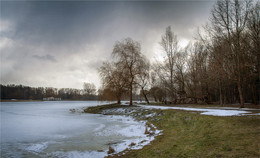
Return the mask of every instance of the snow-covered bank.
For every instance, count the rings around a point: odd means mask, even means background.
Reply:
[[[108,137],[117,135],[121,137],[125,137],[125,139],[118,142],[113,142],[109,144],[115,151],[112,155],[115,154],[120,155],[124,155],[125,153],[126,152],[122,152],[127,149],[132,150],[141,149],[146,145],[150,144],[150,142],[154,140],[156,136],[162,134],[162,131],[157,129],[153,124],[147,123],[147,121],[143,120],[142,121],[138,121],[135,119],[138,114],[137,112],[144,111],[149,111],[151,110],[147,110],[140,107],[129,107],[125,108],[116,108],[106,109],[101,111],[101,115],[103,119],[119,122],[120,122],[125,125],[123,126],[104,126],[102,125],[95,130],[97,136],[104,136]],[[105,155],[108,151],[107,150],[103,152]]]
[[[126,139],[119,143],[111,144],[111,146],[115,151],[116,152],[112,154],[118,154],[116,153],[125,154],[123,153],[119,153],[127,149],[133,150],[137,149],[141,149],[155,139],[155,136],[159,135],[162,132],[159,130],[154,126],[152,127],[156,130],[151,131],[151,128],[146,125],[148,121],[136,121],[133,117],[129,116],[117,115],[111,115],[104,118],[109,119],[111,119],[120,122],[124,123],[126,125],[124,128],[120,127],[109,127],[105,130],[102,130],[96,134],[100,135],[104,135],[106,136],[115,135],[119,135],[124,136],[129,139]],[[145,133],[146,127],[149,132],[150,130],[149,134],[145,134]]]
[[[201,112],[201,115],[205,115],[220,116],[237,116],[254,115],[259,115],[259,113],[252,113],[252,111],[257,112],[257,111],[260,112],[260,110],[258,109],[254,109],[244,108],[243,110],[238,108],[222,108],[224,109],[218,108],[197,108],[181,107],[177,107],[161,106],[143,105],[137,105],[140,107],[147,109],[159,109],[163,110],[170,109],[181,110],[190,111],[194,111]]]
[[[78,150],[72,151],[66,151],[60,150],[53,152],[47,154],[47,156],[52,157],[58,157],[81,158],[91,158],[93,157],[98,158],[102,158],[106,156],[116,154],[121,155],[125,154],[124,150],[128,149],[132,150],[141,149],[155,139],[155,136],[159,135],[162,132],[158,129],[151,131],[151,128],[147,126],[146,121],[136,121],[133,117],[129,116],[119,115],[100,115],[101,119],[107,120],[119,123],[119,125],[115,125],[111,126],[102,124],[94,130],[96,137],[106,137],[106,138],[110,137],[112,139],[105,145],[112,147],[115,151],[114,153],[108,154],[108,149],[99,151],[82,151]],[[27,149],[29,150],[33,149],[34,153],[40,147],[34,146]],[[145,134],[146,127],[150,134]],[[157,127],[152,125],[154,129]]]

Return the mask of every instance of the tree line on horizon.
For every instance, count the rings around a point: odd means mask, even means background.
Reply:
[[[13,99],[22,100],[43,100],[43,98],[50,98],[48,97],[60,98],[63,100],[98,100],[98,96],[96,94],[96,88],[94,84],[92,83],[84,83],[83,85],[83,89],[67,88],[59,88],[61,89],[50,87],[36,87],[38,88],[27,86],[10,84],[8,85],[2,85],[1,83],[1,100],[9,100]]]
[[[164,53],[164,61],[151,64],[147,58],[141,53],[141,44],[131,38],[127,38],[121,41],[117,41],[112,52],[113,61],[109,62],[104,62],[99,71],[102,82],[102,87],[98,92],[101,99],[106,100],[117,100],[119,104],[123,96],[128,95],[131,106],[133,103],[133,94],[138,93],[143,96],[147,103],[149,103],[149,98],[154,98],[154,101],[176,104],[185,103],[201,103],[205,104],[218,103],[222,105],[227,104],[240,103],[240,107],[244,107],[245,102],[249,102],[255,104],[259,104],[260,74],[260,2],[229,0],[220,0],[215,3],[212,9],[210,17],[210,23],[205,25],[198,33],[198,36],[193,43],[191,42],[184,48],[180,48],[178,38],[169,25],[162,37],[160,43],[162,49]]]

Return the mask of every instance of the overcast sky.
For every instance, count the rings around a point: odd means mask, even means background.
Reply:
[[[9,2],[5,1],[1,1],[0,34],[1,72],[1,84],[20,84],[37,87],[40,86],[46,87],[67,88],[82,88],[84,82],[93,82],[97,87],[100,86],[100,82],[97,69],[101,66],[103,61],[110,60],[113,46],[116,41],[129,37],[141,43],[142,51],[150,60],[154,60],[161,55],[160,47],[158,43],[167,26],[171,26],[173,31],[177,34],[181,45],[184,45],[195,36],[197,28],[208,21],[211,9],[215,1],[190,1],[156,2],[86,2],[80,1],[76,2],[62,1],[51,2],[49,1],[36,2],[30,1],[13,1]]]

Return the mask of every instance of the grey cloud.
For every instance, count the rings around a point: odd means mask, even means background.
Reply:
[[[149,58],[155,56],[154,45],[158,45],[161,36],[167,26],[171,25],[173,30],[179,38],[192,39],[193,35],[192,29],[204,23],[208,18],[213,1],[175,1],[151,2],[147,1],[121,2],[67,1],[41,1],[37,2],[29,1],[25,2],[11,1],[12,2],[2,1],[1,8],[0,20],[11,24],[11,31],[0,32],[0,38],[6,38],[13,43],[7,47],[4,44],[0,50],[2,54],[1,69],[2,73],[1,80],[5,84],[11,82],[22,83],[31,83],[31,85],[44,84],[55,87],[68,87],[68,83],[75,88],[81,88],[84,81],[93,82],[97,85],[99,84],[97,69],[104,60],[109,60],[115,41],[128,37],[138,41],[142,44],[142,50]],[[54,77],[53,81],[49,81],[50,77]],[[27,76],[30,75],[30,82]],[[46,52],[51,52],[51,54],[46,54]],[[54,66],[55,70],[51,71]]]
[[[203,14],[208,11],[209,6],[213,3],[208,1],[190,2],[182,2],[178,1],[174,2],[84,2],[78,1],[76,2],[3,2],[2,18],[9,18],[15,20],[17,28],[15,38],[25,40],[32,43],[47,43],[52,45],[75,44],[86,42],[95,42],[108,35],[112,35],[112,37],[125,36],[133,36],[133,34],[139,34],[148,29],[163,29],[169,25],[174,25],[175,31],[182,31],[183,36],[186,36],[186,28],[190,26],[193,28],[192,23],[205,19],[206,14]]]
[[[54,56],[48,54],[46,55],[41,56],[39,55],[35,55],[31,56],[39,60],[47,61],[56,62],[57,61]]]

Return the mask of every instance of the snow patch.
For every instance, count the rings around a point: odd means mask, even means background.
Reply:
[[[33,153],[40,153],[41,152],[48,147],[49,143],[50,144],[55,142],[45,142],[41,143],[33,144],[29,146],[24,150],[26,150]]]
[[[243,110],[256,111],[260,111],[260,109],[246,108],[232,107],[206,107],[210,109],[210,108],[215,109],[219,109],[232,110]]]
[[[122,100],[121,105],[129,106],[129,102],[125,101],[123,101]]]
[[[130,114],[135,112],[137,111],[133,109],[123,108],[115,108],[113,109],[107,109],[102,111],[102,114]]]
[[[137,121],[133,118],[129,116],[116,115],[113,115],[104,117],[106,119],[110,119],[121,122],[125,124],[125,126],[119,126],[117,125],[113,126],[109,126],[97,132],[96,134],[102,136],[119,135],[124,137],[127,138],[120,142],[115,144],[111,144],[111,146],[115,151],[116,152],[112,154],[116,154],[121,152],[128,148],[129,149],[141,149],[146,145],[150,144],[150,142],[154,140],[157,135],[161,134],[162,131],[157,129],[156,128],[153,124],[149,124],[155,129],[154,131],[149,131],[150,130],[151,130],[149,126],[148,129],[147,127],[148,131],[154,134],[150,134],[152,135],[145,134],[146,125],[146,121]]]
[[[180,107],[174,107],[158,106],[139,105],[137,105],[143,108],[150,109],[159,109],[164,110],[169,109],[182,110],[191,111],[195,111],[202,112],[201,115],[205,115],[220,116],[241,116],[250,114],[251,112],[244,110],[253,110],[251,109],[245,109],[241,110],[239,109],[235,110],[221,109],[203,108],[196,108]],[[253,109],[256,110],[258,109]],[[259,113],[258,114],[259,116]]]
[[[205,115],[220,116],[232,116],[239,115],[247,113],[248,113],[250,112],[242,111],[227,110],[211,110],[213,111],[203,112],[202,111],[201,115]]]
[[[102,158],[106,156],[107,154],[106,152],[90,151],[86,151],[82,152],[78,151],[71,151],[67,152],[61,151],[58,151],[54,152],[47,154],[47,157],[52,157],[67,158],[94,158],[92,157],[98,158]]]
[[[153,117],[157,114],[154,113],[149,114],[145,115],[146,118]]]
[[[244,115],[260,115],[260,113],[253,113],[251,114],[241,114]]]
[[[142,124],[138,125],[131,125],[125,128],[119,129],[121,130],[116,131],[117,133],[123,136],[130,137],[145,137],[144,133],[145,131],[145,126]]]

